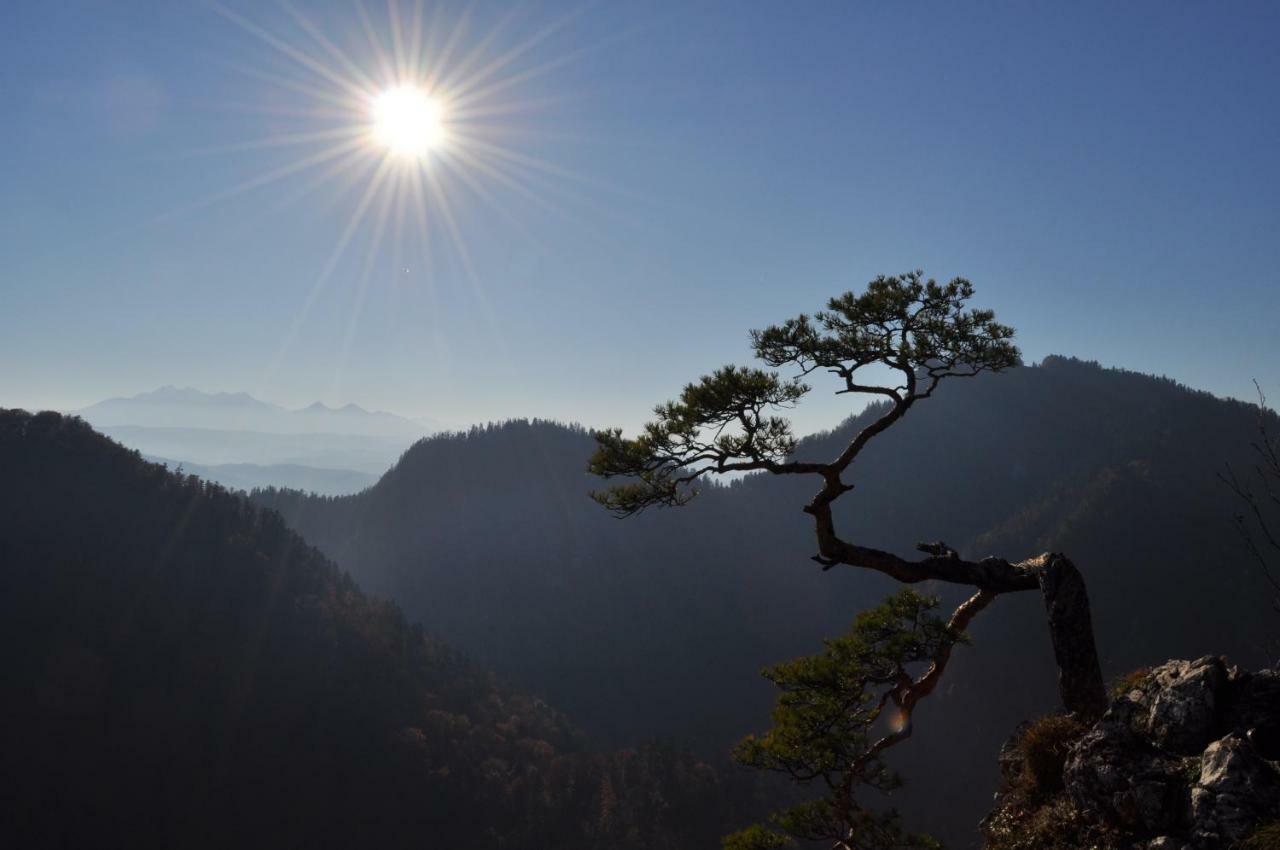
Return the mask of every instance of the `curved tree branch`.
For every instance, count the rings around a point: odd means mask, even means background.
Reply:
[[[818,552],[812,558],[828,570],[840,564],[879,572],[907,585],[933,581],[969,586],[975,590],[945,624],[927,613],[937,604],[906,590],[860,616],[850,637],[829,641],[827,653],[773,668],[765,674],[783,689],[774,729],[763,738],[748,737],[735,752],[747,764],[784,773],[799,782],[824,781],[830,797],[780,813],[778,822],[793,836],[834,841],[837,848],[923,846],[901,831],[892,812],[877,816],[854,802],[855,784],[887,791],[899,782],[880,758],[885,750],[910,737],[914,707],[935,690],[948,665],[952,647],[973,619],[999,595],[1040,589],[1043,595],[1064,706],[1087,722],[1101,715],[1106,703],[1083,577],[1065,556],[1046,554],[1016,562],[993,557],[969,561],[943,542],[918,544],[922,557],[914,560],[843,539],[837,531],[832,505],[854,487],[841,479],[869,444],[937,390],[943,380],[1006,370],[1021,362],[1012,329],[995,321],[993,312],[966,308],[974,287],[961,277],[942,285],[916,271],[895,277],[877,277],[861,295],[850,292],[829,300],[826,310],[751,333],[754,354],[770,367],[793,367],[802,377],[823,369],[841,381],[838,392],[880,397],[873,419],[829,462],[798,461],[790,424],[773,411],[795,405],[810,387],[758,369],[725,367],[685,387],[678,400],[663,405],[638,437],[626,440],[618,429],[596,433],[598,448],[589,466],[597,475],[629,479],[593,496],[618,516],[628,516],[652,506],[681,506],[695,495],[694,485],[703,476],[746,471],[818,475],[822,484],[803,509],[813,518]],[[890,732],[871,742],[867,734],[891,703],[898,714]],[[893,386],[865,377],[870,366],[891,371]],[[917,679],[908,674],[908,664],[930,663]],[[1280,469],[1280,451],[1261,455]]]
[[[868,749],[850,768],[854,771],[860,771],[873,759],[878,758],[883,751],[909,738],[913,732],[912,715],[917,704],[934,691],[948,664],[954,644],[947,643],[938,648],[930,666],[920,678],[913,680],[908,677],[896,688],[886,693],[885,698],[893,702],[898,711],[898,717],[894,719],[894,730],[875,741]],[[973,619],[995,599],[997,594],[982,589],[957,607],[948,623],[948,628],[958,634],[966,632]]]

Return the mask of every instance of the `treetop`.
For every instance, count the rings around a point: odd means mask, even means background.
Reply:
[[[895,276],[877,276],[862,293],[847,292],[828,301],[827,308],[810,316],[803,314],[777,325],[751,331],[751,344],[756,357],[772,368],[794,367],[799,373],[789,378],[761,369],[727,365],[685,386],[678,399],[656,406],[654,416],[637,437],[625,438],[619,428],[595,432],[598,447],[588,466],[596,475],[632,479],[592,495],[605,507],[623,517],[653,506],[682,506],[697,493],[691,485],[703,475],[759,470],[781,473],[838,473],[847,467],[869,438],[905,413],[916,401],[930,396],[942,380],[1010,369],[1021,362],[1012,327],[996,322],[993,311],[968,308],[974,287],[962,277],[941,285],[918,270]],[[890,411],[832,463],[799,463],[793,457],[797,443],[789,421],[777,412],[795,406],[811,388],[801,378],[822,369],[839,379],[838,392],[881,396],[891,404]],[[869,372],[882,376],[887,368],[893,380],[879,383]]]

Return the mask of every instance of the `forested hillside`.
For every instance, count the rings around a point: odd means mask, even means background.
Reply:
[[[6,847],[575,847],[688,848],[709,846],[735,823],[724,778],[706,764],[666,748],[647,747],[598,756],[583,749],[581,734],[543,702],[499,685],[491,674],[405,620],[395,605],[364,596],[347,576],[282,523],[281,519],[216,486],[174,475],[97,434],[81,421],[55,415],[0,410],[0,649],[6,674],[0,681],[0,822]]]
[[[811,650],[892,586],[886,579],[843,568],[824,573],[807,558],[813,553],[812,526],[799,510],[815,485],[797,477],[751,476],[728,487],[710,489],[688,507],[617,522],[586,497],[597,483],[582,472],[593,441],[581,430],[545,423],[514,422],[421,441],[369,492],[332,500],[271,491],[256,495],[367,586],[395,599],[475,655],[562,706],[593,732],[619,742],[662,733],[718,753],[740,734],[764,724],[768,690],[756,672],[762,665]],[[945,387],[868,450],[848,477],[857,487],[840,519],[847,538],[908,554],[917,541],[941,539],[968,556],[995,554],[1015,560],[1050,549],[1068,553],[1089,579],[1100,649],[1108,676],[1174,656],[1225,653],[1245,664],[1261,664],[1272,650],[1277,622],[1231,524],[1236,505],[1216,476],[1228,463],[1247,464],[1257,408],[1196,393],[1172,382],[1062,358]],[[975,647],[959,652],[942,691],[918,714],[915,739],[900,751],[913,825],[962,842],[988,802],[995,783],[992,755],[1017,721],[1054,708],[1054,668],[1038,598],[1002,598],[974,627]],[[799,455],[830,456],[865,419],[855,418],[830,433],[802,441]]]

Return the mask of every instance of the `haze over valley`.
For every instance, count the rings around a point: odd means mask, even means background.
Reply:
[[[236,489],[277,486],[334,495],[357,492],[375,481],[414,440],[440,429],[431,420],[415,420],[380,411],[371,412],[353,404],[333,408],[318,402],[296,410],[258,400],[245,393],[205,393],[195,389],[167,386],[130,397],[105,400],[73,412],[102,432],[151,459]]]

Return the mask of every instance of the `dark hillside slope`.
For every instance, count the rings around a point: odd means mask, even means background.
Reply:
[[[706,846],[728,827],[723,788],[712,769],[671,751],[651,748],[601,757],[582,752],[568,724],[539,701],[502,688],[490,675],[409,624],[393,605],[365,597],[332,563],[285,527],[279,517],[215,486],[170,474],[68,417],[0,410],[0,656],[5,674],[0,680],[0,845],[12,847],[687,847]]]
[[[583,471],[594,441],[585,431],[551,423],[519,421],[421,441],[376,485],[361,496],[312,499],[293,492],[259,491],[254,498],[281,511],[309,540],[340,562],[369,590],[396,598],[408,611],[523,686],[566,700],[565,711],[588,718],[588,727],[618,745],[654,735],[726,741],[728,732],[716,692],[724,686],[721,664],[743,656],[743,629],[759,630],[765,647],[776,641],[782,622],[773,627],[753,608],[773,584],[785,599],[791,576],[770,569],[753,581],[722,558],[726,541],[704,536],[704,527],[723,528],[710,501],[680,512],[655,513],[622,523],[604,513],[586,495],[597,483]],[[756,651],[739,666],[735,693],[754,690]],[[812,632],[805,623],[793,623],[795,651],[803,650]]]
[[[853,612],[893,587],[886,579],[850,570],[821,571],[811,562],[812,530],[800,508],[815,485],[806,479],[757,476],[709,492],[686,508],[615,521],[585,497],[595,483],[582,472],[592,442],[586,433],[544,423],[512,423],[417,443],[378,485],[359,495],[325,500],[274,492],[257,495],[353,574],[435,624],[450,639],[562,706],[594,731],[619,738],[668,733],[717,751],[746,730],[763,726],[769,691],[755,673],[764,664],[814,649],[821,637],[846,629]],[[1247,665],[1263,664],[1276,624],[1231,525],[1236,506],[1215,475],[1227,462],[1246,463],[1257,409],[1188,390],[1174,382],[1052,357],[1038,366],[951,384],[871,445],[849,477],[858,486],[842,507],[845,536],[910,555],[917,541],[943,539],[967,555],[1021,558],[1049,549],[1070,553],[1090,581],[1101,652],[1109,675],[1170,657],[1225,653]],[[975,647],[959,653],[946,685],[917,716],[915,740],[895,754],[910,780],[908,806],[920,827],[960,840],[987,806],[995,781],[991,756],[1017,721],[1054,707],[1054,677],[1040,600],[1029,594],[1001,600],[974,625]],[[833,455],[870,412],[801,445],[801,454]]]

